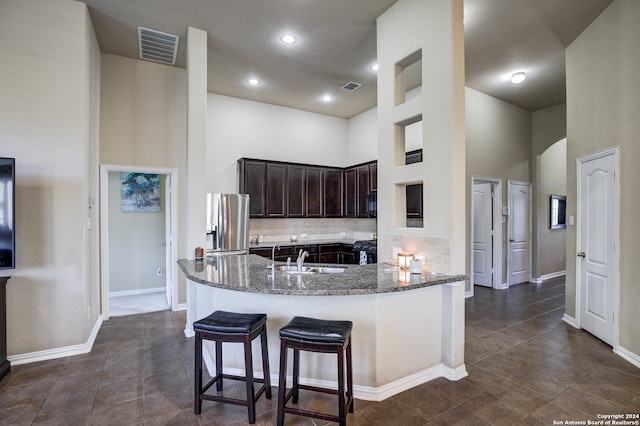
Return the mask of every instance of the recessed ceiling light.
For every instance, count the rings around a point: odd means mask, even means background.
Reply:
[[[517,73],[513,73],[510,79],[511,82],[515,84],[519,84],[523,82],[526,78],[526,74],[523,72],[515,72]]]
[[[373,71],[378,71],[379,69],[379,65],[376,63],[375,63],[371,65],[370,68]]]
[[[333,97],[330,95],[326,94],[322,96],[321,99],[324,102],[329,102],[333,100]]]
[[[297,40],[297,39],[294,35],[290,34],[286,34],[280,37],[281,41],[286,44],[294,44]]]
[[[249,78],[247,81],[248,84],[254,86],[258,85],[261,82],[258,79],[254,78]]]

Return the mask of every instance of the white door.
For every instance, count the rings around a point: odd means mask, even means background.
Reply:
[[[473,276],[475,285],[480,285],[489,287],[493,287],[493,218],[492,183],[477,183],[473,185],[472,193],[473,219]]]
[[[173,244],[172,229],[172,204],[171,175],[167,174],[165,177],[165,243],[165,260],[166,296],[168,307],[172,308],[173,275],[172,248]]]
[[[615,176],[617,160],[615,151],[602,156],[580,161],[577,205],[578,229],[577,263],[580,295],[580,326],[608,344],[614,345],[614,292],[616,269],[617,198]]]
[[[530,259],[530,205],[529,201],[530,187],[530,183],[514,182],[510,181],[508,190],[509,204],[509,227],[508,268],[509,274],[508,279],[509,285],[513,285],[529,281]]]

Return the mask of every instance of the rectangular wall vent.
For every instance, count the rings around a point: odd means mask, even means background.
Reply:
[[[179,40],[178,36],[142,27],[138,27],[139,49],[139,55],[141,59],[153,61],[173,65],[175,64]]]
[[[362,84],[356,82],[350,81],[349,81],[341,87],[343,89],[352,92],[356,90],[362,86]]]

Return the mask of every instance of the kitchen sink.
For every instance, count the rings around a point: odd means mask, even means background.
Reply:
[[[329,267],[323,266],[321,267],[310,267],[310,271],[314,273],[325,274],[329,274],[342,273],[347,269],[343,267]]]
[[[292,274],[329,274],[342,273],[347,269],[344,267],[316,266],[303,266],[299,272],[297,265],[279,265],[275,267],[275,271],[281,271],[286,272]]]
[[[310,269],[309,267],[303,266],[299,272],[297,265],[286,266],[288,265],[280,265],[275,267],[276,272],[277,271],[283,271],[289,273],[305,274],[309,274],[313,273]]]

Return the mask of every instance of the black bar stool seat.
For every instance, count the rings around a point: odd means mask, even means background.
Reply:
[[[220,311],[216,311],[210,315],[194,323],[195,342],[194,414],[200,414],[202,400],[207,400],[240,405],[248,407],[249,424],[254,424],[256,419],[255,402],[263,392],[267,399],[271,399],[271,388],[267,344],[266,322],[267,314],[248,314]],[[238,342],[244,344],[245,376],[232,375],[223,373],[222,358],[222,342]],[[208,383],[203,386],[202,381],[202,340],[210,340],[215,342],[215,360],[216,368],[215,375]],[[223,391],[223,379],[245,381],[247,399],[243,400],[204,393],[215,383],[217,392]],[[261,344],[263,371],[264,379],[253,378],[253,366],[251,341],[259,336],[261,337]],[[263,384],[256,393],[254,389],[254,382]]]
[[[329,421],[337,422],[342,426],[346,425],[346,411],[353,413],[353,385],[351,339],[352,321],[337,321],[325,320],[296,316],[287,324],[281,328],[279,333],[281,341],[277,425],[282,426],[284,422],[284,415],[287,413]],[[336,353],[338,362],[338,390],[299,384],[299,356],[301,350],[322,353]],[[304,410],[286,405],[291,398],[293,403],[297,403],[300,389],[336,395],[338,396],[338,416]],[[287,352],[289,348],[293,349],[293,385],[287,394],[286,390],[287,364]],[[345,388],[345,354],[346,356],[346,391]]]

